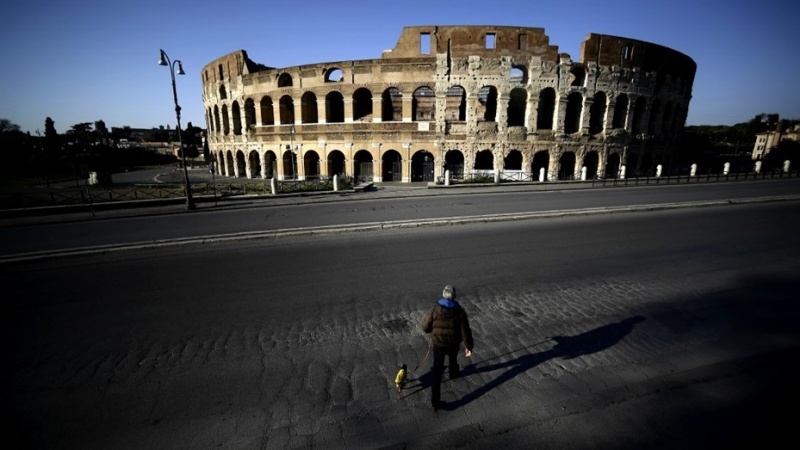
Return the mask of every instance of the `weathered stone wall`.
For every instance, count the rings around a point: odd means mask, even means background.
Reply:
[[[581,47],[580,62],[558,52],[541,28],[478,26],[421,26],[405,28],[392,51],[385,51],[380,59],[320,63],[277,69],[252,62],[243,49],[209,62],[201,72],[210,150],[218,158],[221,175],[254,177],[303,178],[343,173],[383,181],[388,177],[404,181],[426,180],[442,174],[445,167],[465,172],[498,170],[535,173],[545,166],[548,179],[578,177],[584,165],[592,176],[617,176],[623,164],[629,176],[654,172],[656,164],[667,164],[685,122],[696,66],[689,56],[659,45],[621,37],[589,34]]]

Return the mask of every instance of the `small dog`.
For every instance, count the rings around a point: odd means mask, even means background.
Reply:
[[[407,365],[403,363],[400,367],[395,379],[396,388],[399,393],[404,387],[406,383],[407,379]]]

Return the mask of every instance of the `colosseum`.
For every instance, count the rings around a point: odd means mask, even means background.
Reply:
[[[499,26],[416,26],[404,28],[394,48],[383,52],[380,59],[327,62],[275,69],[249,60],[245,50],[234,51],[207,64],[201,73],[210,154],[218,161],[217,171],[222,176],[289,180],[303,180],[337,175],[378,182],[441,181],[445,174],[453,180],[491,174],[504,180],[535,181],[649,176],[670,165],[672,152],[686,119],[697,64],[687,55],[657,44],[616,36],[589,34],[581,46],[579,62],[552,46],[543,28]]]

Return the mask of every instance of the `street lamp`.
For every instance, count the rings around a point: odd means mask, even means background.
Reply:
[[[178,103],[175,78],[175,66],[177,63],[177,75],[186,75],[182,68],[182,64],[180,60],[171,61],[164,50],[160,50],[160,57],[158,63],[161,66],[168,66],[170,71],[177,123],[177,129],[181,154],[182,158],[186,192],[186,204],[187,210],[194,210],[196,207],[193,201],[191,193],[191,188],[188,173],[185,151],[182,142],[182,133],[180,119],[180,114],[181,108]]]

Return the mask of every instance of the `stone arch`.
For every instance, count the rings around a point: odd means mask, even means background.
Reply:
[[[209,107],[210,108],[206,108],[205,114],[206,122],[209,133],[211,133],[215,132],[214,128],[213,127],[213,114],[211,108]]]
[[[509,99],[507,111],[507,126],[525,126],[525,120],[527,104],[527,91],[522,88],[513,88],[509,94]]]
[[[279,75],[277,81],[277,85],[279,88],[284,87],[289,87],[293,86],[293,80],[291,75],[289,74],[284,72]]]
[[[297,179],[297,154],[289,149],[285,149],[282,154],[282,161],[283,167],[284,179]]]
[[[621,164],[621,158],[619,153],[615,152],[609,155],[606,163],[605,174],[605,178],[609,178],[614,179],[619,177],[619,173]]]
[[[435,120],[435,114],[436,110],[435,105],[435,93],[429,86],[422,86],[415,90],[412,96],[412,117],[413,121],[431,121]]]
[[[344,98],[340,91],[331,91],[325,96],[326,110],[326,123],[340,123],[344,122]]]
[[[618,94],[615,104],[614,111],[614,115],[612,123],[612,128],[617,129],[625,129],[625,121],[627,116],[628,104],[629,102],[627,94]]]
[[[219,98],[222,100],[226,100],[227,98],[227,93],[224,84],[221,84],[219,88]]]
[[[232,109],[233,125],[233,135],[242,135],[242,127],[241,114],[240,107],[238,101],[233,101],[231,109]]]
[[[344,73],[339,67],[333,67],[328,69],[325,73],[325,82],[328,83],[342,82],[344,79]]]
[[[280,123],[284,125],[291,124],[295,124],[294,109],[294,105],[293,98],[289,95],[285,95],[281,97],[279,104],[280,116]]]
[[[514,149],[507,153],[504,159],[504,163],[503,170],[515,170],[522,171],[522,153],[518,150]]]
[[[466,91],[461,85],[455,85],[448,88],[446,93],[445,114],[445,120],[450,121],[466,121]]]
[[[556,93],[554,89],[550,87],[540,90],[537,111],[537,130],[552,130],[554,121],[553,120],[555,112]]]
[[[225,135],[229,135],[230,133],[230,124],[228,112],[228,108],[226,104],[222,104],[222,116],[223,134]]]
[[[276,178],[278,168],[277,163],[277,159],[276,155],[273,151],[269,150],[264,153],[264,158],[263,165],[264,169],[263,171],[265,180],[266,179]]]
[[[494,170],[494,155],[491,150],[486,149],[476,153],[474,163],[473,169],[477,171],[490,171]]]
[[[402,181],[402,158],[399,152],[393,149],[390,149],[383,153],[381,158],[382,164],[381,177],[382,181],[389,182],[398,182]]]
[[[661,123],[661,134],[666,137],[672,137],[671,126],[673,120],[672,117],[674,113],[673,107],[672,103],[668,102],[664,106],[663,111],[663,115]]]
[[[634,176],[632,177],[638,176],[639,172],[638,163],[639,165],[639,157],[637,153],[630,153],[626,159],[626,176]]]
[[[659,129],[658,124],[658,120],[660,116],[661,108],[661,102],[657,97],[652,103],[648,123],[647,130],[644,131],[649,134],[656,134]]]
[[[274,115],[273,104],[272,98],[268,96],[263,96],[260,102],[261,120],[261,125],[275,125]]]
[[[411,168],[411,181],[427,181],[429,182],[434,181],[434,176],[435,160],[434,155],[426,150],[422,149],[416,152],[412,155]]]
[[[479,117],[482,117],[482,120],[488,122],[495,122],[497,119],[497,102],[498,94],[495,86],[482,86],[478,93],[478,99],[481,109],[479,112]]]
[[[572,134],[580,131],[583,102],[583,95],[577,92],[571,92],[567,99],[567,104],[565,117],[564,130],[565,134]]]
[[[246,130],[250,129],[254,126],[256,122],[255,111],[255,103],[253,99],[249,98],[245,100],[244,109],[244,125]]]
[[[528,80],[528,74],[527,67],[523,65],[513,65],[509,73],[510,83],[517,83],[526,84]]]
[[[534,179],[538,179],[541,169],[544,169],[545,175],[544,181],[548,179],[549,164],[550,156],[549,151],[545,150],[541,150],[536,152],[533,157],[531,164],[531,171],[533,175]]]
[[[320,174],[320,157],[318,153],[314,150],[306,150],[303,155],[303,170],[305,179],[314,179],[319,178]]]
[[[632,131],[633,135],[643,133],[643,125],[646,108],[646,100],[644,97],[640,97],[636,100],[633,112],[632,123]]]
[[[593,179],[597,178],[598,172],[599,160],[599,156],[597,151],[588,151],[583,157],[582,167],[586,167],[587,171],[586,175],[587,179]]]
[[[570,80],[569,85],[572,87],[583,87],[585,83],[586,75],[586,69],[582,66],[575,66],[570,69]]]
[[[247,172],[247,178],[259,178],[261,171],[261,165],[259,155],[256,150],[251,150],[248,155],[249,163],[249,167],[250,169],[248,174]]]
[[[382,110],[381,119],[383,122],[394,121],[402,121],[402,94],[398,88],[394,87],[391,87],[383,91],[382,98]]]
[[[220,111],[218,105],[214,105],[214,121],[215,125],[214,128],[216,133],[220,133],[221,129],[220,128]]]
[[[370,122],[372,118],[373,110],[372,94],[370,90],[366,88],[358,88],[353,94],[353,121],[365,121]]]
[[[604,129],[604,124],[607,105],[607,97],[603,91],[595,93],[592,104],[590,108],[589,132],[592,136],[601,133]]]
[[[367,149],[361,149],[356,152],[353,157],[354,163],[354,174],[355,178],[361,181],[366,181],[368,182],[373,180],[373,155]]]
[[[235,150],[235,176],[241,178],[247,178],[246,167],[246,156],[242,150]]]
[[[464,169],[465,161],[464,154],[459,150],[450,150],[445,153],[445,159],[444,166],[445,170],[449,170],[450,172],[451,179],[463,179],[464,175]]]
[[[573,180],[575,176],[576,155],[573,151],[569,151],[562,154],[559,159],[559,165],[558,180]]]
[[[308,91],[303,94],[301,98],[301,122],[305,124],[306,123],[318,123],[317,99],[316,95],[312,92]]]
[[[342,151],[337,149],[329,152],[327,158],[327,162],[328,174],[331,178],[335,175],[344,176],[346,175],[346,167],[345,163],[346,159]]]

